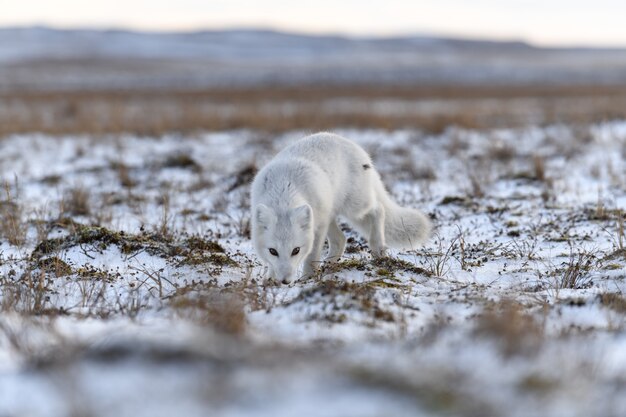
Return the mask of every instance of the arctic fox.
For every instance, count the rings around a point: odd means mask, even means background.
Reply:
[[[326,260],[334,261],[343,256],[346,240],[336,221],[339,215],[367,238],[373,256],[378,257],[385,255],[387,245],[398,248],[411,248],[423,242],[430,236],[431,225],[426,216],[418,210],[400,207],[391,200],[368,154],[358,145],[347,139],[333,133],[318,133],[299,140],[278,153],[256,176],[252,184],[251,194],[252,214],[252,238],[257,253],[269,266],[270,276],[286,284],[293,280],[299,265],[304,261],[303,277],[313,276],[320,262],[324,242],[328,236],[329,250]]]

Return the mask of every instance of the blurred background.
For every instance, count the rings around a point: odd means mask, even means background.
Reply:
[[[626,14],[626,5],[621,1],[600,0],[591,5],[583,1],[483,0],[468,3],[460,0],[430,1],[317,1],[314,6],[278,0],[257,1],[127,1],[122,8],[117,2],[68,0],[46,1],[4,2],[0,16],[0,134],[33,131],[53,133],[101,133],[132,132],[142,134],[240,128],[255,128],[274,132],[292,129],[320,130],[337,127],[416,128],[437,132],[451,125],[480,128],[530,124],[588,122],[626,116],[626,32],[620,18]]]

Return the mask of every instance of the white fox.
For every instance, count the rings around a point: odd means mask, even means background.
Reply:
[[[337,216],[344,218],[358,231],[367,238],[373,257],[385,256],[387,245],[398,248],[411,248],[425,241],[430,235],[431,223],[423,213],[414,209],[400,207],[391,200],[368,154],[358,145],[347,139],[333,133],[318,133],[299,140],[278,153],[256,176],[252,184],[251,194],[252,214],[252,238],[257,253],[269,266],[270,276],[286,284],[293,280],[298,267],[304,258],[303,277],[313,276],[321,260],[321,253],[327,236],[329,244],[329,251],[326,260],[335,261],[343,255],[347,240],[337,224]]]

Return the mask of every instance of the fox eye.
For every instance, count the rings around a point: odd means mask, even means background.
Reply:
[[[269,248],[269,251],[271,255],[278,257],[278,253],[275,248]]]
[[[292,250],[291,256],[294,256],[298,254],[300,250],[300,247],[297,247]]]

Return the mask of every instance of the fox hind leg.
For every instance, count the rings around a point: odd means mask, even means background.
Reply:
[[[364,216],[364,222],[369,233],[368,240],[373,257],[385,257],[387,249],[385,242],[385,232],[384,228],[385,220],[385,214],[384,209],[381,204],[376,204],[376,206]]]

